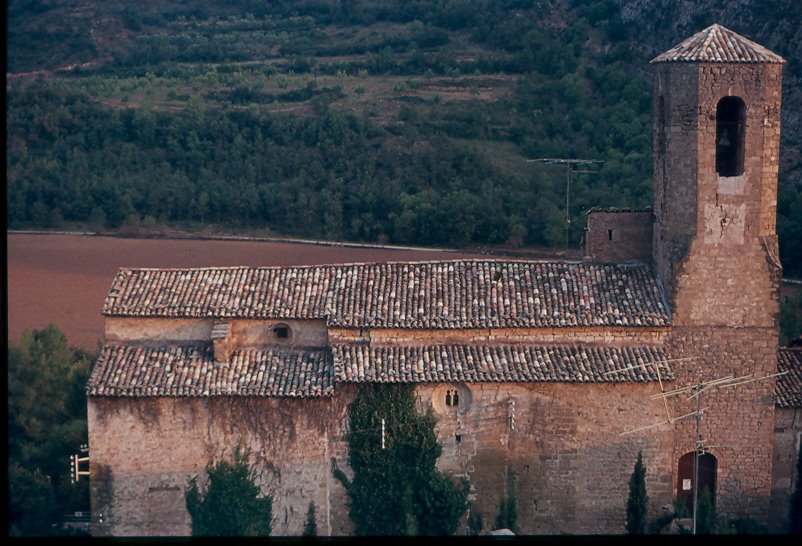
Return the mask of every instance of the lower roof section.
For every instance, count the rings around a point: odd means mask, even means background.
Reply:
[[[228,361],[223,363],[215,362],[212,344],[203,344],[154,347],[129,344],[108,344],[103,347],[88,381],[87,392],[89,396],[144,397],[197,397],[220,396],[297,397],[311,397],[330,396],[333,390],[333,378],[330,352],[324,349],[295,351],[282,349],[249,349],[233,351]]]
[[[655,381],[674,378],[666,353],[661,347],[615,347],[548,345],[458,345],[395,346],[344,345],[332,347],[335,376],[337,382],[521,382],[582,382],[586,383]]]
[[[372,347],[368,345],[340,345],[327,349],[292,350],[272,348],[234,350],[226,363],[215,362],[212,344],[203,343],[156,347],[133,344],[108,344],[104,346],[90,376],[87,388],[88,396],[131,397],[201,397],[218,396],[311,397],[332,396],[336,383],[513,382],[568,382],[597,383],[654,381],[673,378],[666,353],[659,347],[596,347],[549,345],[447,345]]]

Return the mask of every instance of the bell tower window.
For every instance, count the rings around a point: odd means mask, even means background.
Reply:
[[[718,103],[716,109],[716,172],[723,177],[740,176],[744,171],[745,104],[739,97],[729,96],[721,99]]]

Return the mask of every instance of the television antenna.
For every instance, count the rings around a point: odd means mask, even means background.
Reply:
[[[713,389],[733,387],[784,375],[789,372],[786,371],[759,377],[755,377],[751,374],[737,377],[730,375],[673,389],[668,391],[664,389],[659,370],[659,364],[674,361],[693,360],[700,357],[688,357],[675,359],[655,361],[608,372],[603,375],[608,375],[625,371],[632,369],[653,366],[657,375],[660,385],[661,393],[650,396],[651,399],[663,399],[667,417],[667,421],[641,427],[620,433],[622,435],[629,434],[668,424],[672,424],[690,417],[695,417],[696,425],[694,444],[693,495],[693,525],[692,534],[697,534],[698,485],[699,467],[699,459],[701,455],[708,453],[713,448],[728,448],[732,446],[706,445],[702,436],[701,423],[704,412],[710,408],[702,406],[702,396],[704,392]],[[696,398],[696,410],[675,418],[671,417],[667,402],[667,398],[691,393],[687,400],[690,401]]]
[[[571,225],[570,208],[570,186],[572,173],[585,173],[596,174],[600,171],[594,169],[595,166],[604,163],[604,160],[580,159],[553,158],[539,158],[525,160],[530,163],[539,163],[551,165],[566,165],[566,188],[565,195],[566,199],[565,212],[566,217],[565,222],[565,252],[566,260],[568,250]]]

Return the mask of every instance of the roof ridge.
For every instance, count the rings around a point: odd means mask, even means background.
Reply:
[[[728,62],[765,63],[774,63],[785,64],[785,59],[761,45],[729,29],[718,23],[715,23],[687,38],[653,59],[650,63],[667,62],[711,62],[724,63]]]

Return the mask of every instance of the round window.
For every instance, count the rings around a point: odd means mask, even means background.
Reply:
[[[443,414],[448,414],[465,413],[470,407],[472,400],[472,393],[468,386],[462,383],[454,384],[440,384],[433,392],[432,404],[435,410]]]
[[[275,325],[272,330],[274,340],[281,342],[286,342],[290,340],[292,335],[292,331],[288,325],[281,323]]]

